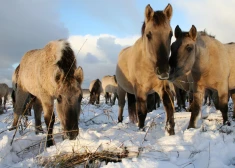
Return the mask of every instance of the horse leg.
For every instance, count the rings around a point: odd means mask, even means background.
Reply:
[[[186,109],[186,103],[185,105],[186,101],[186,97],[187,93],[185,90],[181,90],[181,97],[182,101],[181,99],[182,107],[185,111]]]
[[[23,91],[19,86],[15,92],[15,98],[14,113],[14,119],[11,130],[15,129],[17,126],[19,118],[20,115],[24,115],[25,114],[21,114],[25,111],[25,107],[24,107],[26,100],[27,102],[28,93]]]
[[[105,92],[105,102],[107,105],[108,101],[108,92]]]
[[[160,95],[163,103],[164,108],[166,112],[166,122],[165,129],[169,135],[174,135],[175,133],[174,129],[175,125],[174,118],[174,113],[175,111],[174,106],[173,95],[168,84],[164,81],[164,85],[159,92]]]
[[[0,97],[0,105],[2,108],[2,97]]]
[[[160,105],[160,101],[161,101],[158,93],[156,91],[155,93],[157,106],[159,109]]]
[[[176,95],[177,103],[177,108],[175,108],[177,112],[181,111],[181,100],[180,89],[176,87],[175,88]]]
[[[55,116],[53,110],[53,99],[47,98],[43,96],[42,105],[44,113],[44,118],[47,128],[47,147],[49,147],[53,145],[54,145],[53,137],[52,133],[53,135],[53,128],[55,120]]]
[[[126,93],[119,85],[118,88],[118,93],[117,93],[119,98],[118,101],[119,111],[118,118],[118,122],[122,122],[123,120],[123,111],[125,104],[125,97]]]
[[[230,93],[233,103],[233,120],[235,117],[235,90],[231,90]]]
[[[147,108],[148,112],[152,112],[155,108],[156,110],[156,108],[155,93],[151,93],[153,94],[149,94],[147,97]]]
[[[219,108],[222,113],[223,120],[223,124],[226,124],[230,125],[230,123],[228,121],[228,91],[227,87],[226,89],[223,89],[222,87],[218,87],[221,89],[218,90],[219,102]]]
[[[35,133],[36,135],[40,133],[44,133],[42,128],[41,119],[42,109],[43,111],[41,103],[39,99],[36,99],[34,102],[33,107],[34,111],[35,123]]]
[[[133,123],[134,123],[138,122],[136,110],[136,99],[134,94],[127,93],[128,104],[128,108],[129,120]]]
[[[115,105],[115,102],[117,97],[117,93],[115,92],[116,93],[112,93],[114,94],[111,104],[114,105]]]
[[[189,123],[188,129],[191,128],[196,128],[196,124],[199,113],[201,109],[203,99],[204,95],[204,88],[201,86],[195,86],[195,92],[193,94],[193,102],[192,102],[190,107],[191,113],[191,115]]]
[[[5,95],[4,98],[4,108],[6,111],[6,103],[8,95]]]
[[[147,97],[146,92],[145,94],[142,90],[141,92],[141,88],[138,88],[140,89],[136,91],[137,95],[136,93],[136,102],[137,100],[136,104],[138,117],[138,122],[139,120],[138,125],[141,130],[143,128],[145,124],[145,120],[147,115]]]

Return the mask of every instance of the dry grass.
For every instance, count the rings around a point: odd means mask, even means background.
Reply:
[[[105,162],[106,165],[109,162],[121,162],[123,158],[127,158],[136,157],[139,155],[139,151],[131,151],[127,148],[126,147],[122,148],[117,149],[117,148],[110,150],[112,149],[107,150],[91,152],[82,152],[84,153],[74,151],[69,153],[64,153],[52,156],[44,157],[38,157],[38,164],[39,166],[48,167],[68,168],[76,166],[81,165],[86,168],[89,164],[89,167],[100,167],[101,163]]]

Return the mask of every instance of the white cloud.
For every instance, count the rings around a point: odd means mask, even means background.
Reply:
[[[196,0],[186,1],[182,0],[175,2],[172,0],[173,8],[177,8],[187,19],[187,21],[184,21],[189,23],[188,27],[180,26],[184,23],[181,21],[178,23],[182,30],[187,31],[190,29],[192,24],[196,26],[198,31],[200,31],[206,29],[208,33],[215,35],[218,40],[224,43],[227,43],[235,40],[235,21],[234,23],[235,17],[234,11],[235,1],[233,0],[228,0],[224,1],[218,0]],[[176,27],[172,27],[173,29]]]
[[[99,78],[100,80],[103,76],[108,75],[114,75],[115,73],[116,66],[117,60],[119,53],[122,49],[126,47],[134,44],[134,42],[141,36],[133,36],[121,38],[116,37],[116,36],[105,34],[100,34],[102,35],[94,36],[90,35],[80,36],[73,36],[69,37],[69,41],[76,55],[77,61],[79,66],[82,66],[84,71],[85,77],[83,85],[83,88],[88,88],[90,82],[95,79]],[[81,47],[82,46],[86,39],[88,39],[82,48]],[[79,53],[78,52],[79,48],[81,48],[81,49]]]

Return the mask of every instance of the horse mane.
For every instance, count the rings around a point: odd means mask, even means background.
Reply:
[[[159,25],[163,25],[167,20],[167,18],[163,12],[164,11],[155,11],[154,14],[153,19],[155,24],[159,26]],[[145,26],[145,22],[143,22],[141,30],[141,35],[143,36],[145,30],[146,24]]]
[[[95,84],[94,82],[93,86],[91,90],[91,93],[96,92],[99,90],[100,86],[100,80],[98,79],[96,79]]]
[[[207,36],[211,38],[215,39],[215,36],[210,34],[209,35],[205,29],[204,31],[200,31],[196,32],[198,33],[198,36]],[[186,32],[182,31],[181,33],[181,37],[189,37],[189,32]]]
[[[212,35],[206,32],[208,31],[205,30],[203,31],[199,31],[198,33],[202,36],[208,36],[215,39],[215,35]]]
[[[74,77],[74,73],[76,68],[76,59],[73,51],[68,42],[64,40],[60,40],[58,41],[62,41],[64,42],[63,47],[61,51],[61,56],[59,60],[57,61],[56,65],[62,70],[64,74],[66,79],[65,80],[65,81],[69,81]]]

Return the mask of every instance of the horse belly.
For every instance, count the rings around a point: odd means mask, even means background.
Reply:
[[[116,70],[116,77],[118,85],[124,90],[129,93],[134,94],[134,89],[132,84],[129,79],[131,78],[128,75],[128,73],[127,68],[122,68],[122,69],[119,67],[117,67]],[[126,73],[123,73],[124,72]]]

